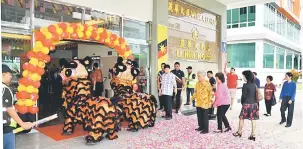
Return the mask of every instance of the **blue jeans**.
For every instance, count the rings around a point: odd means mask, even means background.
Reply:
[[[15,135],[12,131],[11,133],[7,133],[3,135],[3,143],[4,149],[15,149]]]

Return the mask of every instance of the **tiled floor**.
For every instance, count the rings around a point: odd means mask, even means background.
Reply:
[[[67,140],[59,141],[57,142],[38,132],[26,134],[17,135],[16,139],[17,141],[17,149],[87,149],[113,149],[136,148],[205,148],[232,148],[237,149],[248,148],[246,147],[240,147],[245,144],[249,144],[250,148],[255,148],[298,149],[303,147],[302,138],[302,116],[302,101],[303,93],[297,92],[297,101],[296,101],[293,125],[290,129],[279,125],[280,117],[279,105],[273,106],[273,116],[271,117],[260,116],[260,120],[257,121],[257,142],[248,142],[247,138],[249,135],[250,125],[249,121],[245,121],[245,133],[242,138],[235,138],[230,135],[232,134],[215,134],[211,132],[216,128],[216,121],[211,121],[210,124],[211,133],[205,136],[198,134],[192,129],[196,127],[196,119],[195,115],[185,117],[181,115],[176,116],[170,121],[164,121],[159,115],[158,122],[154,128],[150,128],[133,133],[132,132],[122,131],[118,133],[119,138],[112,141],[105,139],[99,144],[92,146],[86,146],[85,144],[84,137],[80,137]],[[237,127],[239,111],[240,111],[241,105],[235,102],[236,103],[233,110],[229,111],[227,114],[234,131]],[[199,143],[199,138],[196,142],[191,139],[194,137],[200,137],[205,142],[198,147]],[[265,113],[264,101],[259,104],[261,105],[260,114]],[[225,142],[225,146],[222,146],[222,142]],[[240,89],[237,95],[240,96]]]

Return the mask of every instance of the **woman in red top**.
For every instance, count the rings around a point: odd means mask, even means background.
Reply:
[[[276,90],[275,86],[272,82],[273,78],[272,76],[267,76],[266,81],[268,82],[265,85],[264,91],[265,101],[266,109],[267,113],[263,115],[267,116],[271,116],[271,112],[272,102],[274,94],[274,93]]]

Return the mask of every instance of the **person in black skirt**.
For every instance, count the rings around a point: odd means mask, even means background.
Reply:
[[[242,92],[241,101],[242,107],[239,118],[239,127],[237,132],[232,135],[236,137],[241,137],[242,135],[242,131],[244,123],[244,119],[248,119],[251,120],[252,126],[252,131],[250,137],[247,139],[252,140],[256,141],[255,140],[256,120],[260,119],[259,118],[259,108],[258,103],[256,97],[256,86],[254,82],[254,74],[249,70],[247,70],[242,72],[243,78],[246,83],[244,84],[242,88]]]
[[[90,78],[92,82],[93,88],[93,94],[95,97],[102,96],[103,89],[103,85],[102,72],[99,67],[99,64],[98,63],[94,63],[93,65],[93,69],[94,69],[92,73],[91,71]]]

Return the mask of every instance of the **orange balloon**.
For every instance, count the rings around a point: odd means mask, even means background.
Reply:
[[[27,70],[31,72],[36,72],[36,67],[34,65],[30,64],[28,64],[28,66]]]
[[[42,32],[38,31],[36,31],[34,35],[35,36],[35,40],[38,41],[44,40],[46,38],[44,34]]]
[[[120,44],[124,44],[125,43],[125,39],[123,38],[119,38],[119,42]]]
[[[53,45],[49,47],[50,52],[51,51],[54,51],[55,50],[55,46]]]
[[[74,23],[73,22],[70,26],[75,30],[77,30],[78,26],[78,24]]]
[[[36,70],[36,71],[39,75],[43,75],[45,71],[43,68],[41,68],[37,67]]]
[[[91,36],[92,39],[96,38],[98,35],[99,34],[95,31],[92,31]]]
[[[27,57],[30,59],[33,57],[35,57],[35,52],[31,51],[28,51],[27,53]]]
[[[88,25],[87,24],[83,24],[84,30],[85,32],[88,28]]]
[[[39,97],[37,93],[31,93],[29,96],[30,99],[34,101],[38,100],[38,96]]]
[[[111,36],[111,40],[114,41],[117,39],[117,35],[116,34],[112,34]]]
[[[101,38],[97,41],[99,42],[97,43],[104,44],[104,42],[105,42],[103,38]]]
[[[51,39],[44,39],[46,40],[42,40],[42,43],[44,47],[51,47],[53,44]]]
[[[64,31],[66,30],[67,26],[67,24],[65,23],[59,23],[59,27]]]
[[[48,28],[48,31],[52,33],[55,33],[56,31],[56,27],[54,25],[50,25]]]
[[[26,69],[27,71],[29,63],[27,62],[23,64],[22,67],[25,71]]]
[[[44,53],[40,51],[38,52],[37,53],[37,57],[36,55],[37,59],[42,60],[44,59],[45,55],[46,54],[42,54]]]
[[[23,91],[19,92],[16,94],[17,99],[25,99],[29,98],[29,94],[27,92]]]
[[[56,33],[53,33],[52,40],[55,41],[59,41],[60,40],[60,36]]]
[[[39,110],[39,108],[35,106],[30,107],[28,109],[29,113],[34,114],[36,114]]]
[[[44,60],[45,63],[48,63],[50,60],[51,59],[49,55],[45,55],[43,60]]]
[[[18,80],[18,84],[21,85],[21,84],[25,86],[29,85],[30,83],[30,81],[26,78],[22,78]]]
[[[63,32],[61,36],[61,38],[65,39],[68,38],[69,38],[69,33],[67,32]]]
[[[78,38],[78,34],[76,33],[72,33],[71,36],[72,39],[77,39]]]
[[[28,107],[24,106],[18,106],[16,107],[18,112],[18,113],[22,114],[26,114],[28,111]]]
[[[127,44],[125,50],[125,51],[129,51],[130,49],[130,48]]]
[[[33,81],[32,84],[35,88],[39,88],[41,84],[39,81]]]

